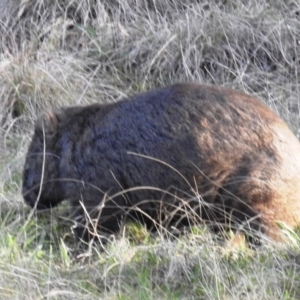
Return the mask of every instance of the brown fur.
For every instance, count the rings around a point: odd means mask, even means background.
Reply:
[[[79,201],[83,203],[92,217],[101,217],[98,221],[99,228],[106,231],[117,231],[123,217],[135,218],[147,224],[159,221],[164,226],[194,223],[205,220],[222,226],[236,224],[243,230],[257,229],[276,239],[281,239],[281,234],[276,225],[276,221],[282,221],[293,227],[300,223],[300,144],[284,122],[260,101],[243,93],[218,87],[206,86],[191,83],[175,85],[141,94],[119,102],[105,105],[97,104],[84,107],[66,107],[57,112],[47,112],[37,121],[34,135],[28,151],[23,178],[23,193],[26,203],[39,208],[52,207],[65,199],[71,202],[80,217],[84,215]]]

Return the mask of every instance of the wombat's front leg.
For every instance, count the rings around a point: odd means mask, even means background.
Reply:
[[[77,206],[74,211],[75,211],[74,223],[73,230],[75,237],[78,242],[82,240],[86,242],[91,241],[92,239],[96,240],[101,239],[102,242],[112,234],[119,232],[124,220],[125,212],[119,208],[106,206],[89,210],[85,207],[80,206],[80,207]]]

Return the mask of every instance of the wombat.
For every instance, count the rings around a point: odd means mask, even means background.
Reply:
[[[283,239],[275,221],[281,221],[294,228],[300,220],[300,144],[284,122],[262,102],[243,93],[215,86],[207,86],[194,83],[181,83],[140,94],[116,103],[61,108],[57,111],[44,113],[36,122],[34,134],[27,154],[23,177],[23,195],[26,203],[39,209],[54,207],[64,200],[69,200],[76,213],[76,220],[80,220],[84,229],[86,220],[100,232],[116,232],[126,219],[135,219],[146,225],[161,228],[206,222],[217,227],[238,226],[240,230],[261,232],[276,240]]]

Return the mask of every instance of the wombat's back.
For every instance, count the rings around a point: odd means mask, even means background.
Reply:
[[[274,221],[280,220],[294,227],[300,221],[300,189],[299,185],[300,173],[299,142],[284,122],[260,101],[245,94],[222,88],[192,84],[178,84],[172,86],[144,93],[116,103],[105,105],[96,104],[84,107],[64,108],[58,112],[52,112],[45,115],[37,122],[34,136],[28,153],[24,171],[23,192],[25,200],[33,206],[36,202],[40,185],[42,165],[44,161],[44,184],[38,201],[40,207],[54,206],[64,199],[69,199],[76,208],[81,199],[91,213],[102,202],[100,222],[104,228],[115,229],[122,215],[131,215],[130,208],[140,211],[151,220],[158,220],[162,211],[177,210],[175,219],[189,207],[189,216],[199,216],[203,219],[229,224],[232,219],[245,224],[251,220],[254,228],[260,228],[275,239],[279,233]],[[44,145],[48,154],[39,160],[36,154],[43,152]],[[203,205],[202,200],[210,205]]]

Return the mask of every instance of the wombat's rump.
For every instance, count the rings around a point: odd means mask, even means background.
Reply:
[[[23,178],[23,195],[26,202],[33,207],[42,208],[53,207],[63,200],[70,201],[80,217],[84,215],[84,207],[93,220],[97,219],[98,229],[115,232],[125,218],[133,218],[145,223],[160,226],[195,223],[203,220],[224,225],[239,224],[240,228],[252,228],[262,231],[277,240],[280,233],[275,222],[282,221],[293,227],[300,222],[300,147],[297,139],[282,120],[258,100],[242,93],[222,88],[195,84],[178,84],[144,93],[116,103],[64,108],[56,112],[46,112],[37,120],[33,137],[27,154]]]

